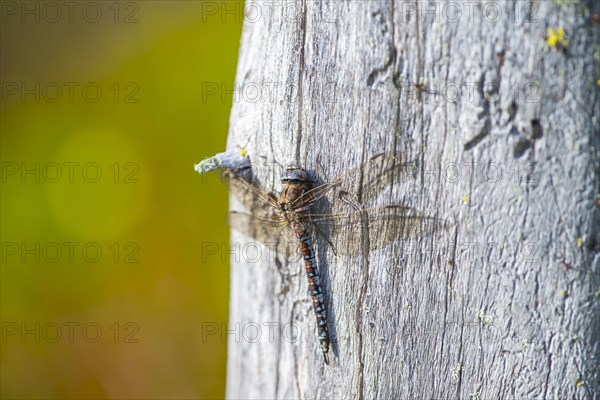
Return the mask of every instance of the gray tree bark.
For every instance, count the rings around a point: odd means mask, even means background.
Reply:
[[[399,182],[367,206],[406,202],[423,213],[441,215],[451,226],[436,236],[395,243],[358,258],[333,253],[319,240],[318,253],[332,339],[331,365],[322,363],[301,259],[288,262],[280,256],[248,260],[243,247],[253,239],[232,231],[232,259],[227,398],[598,398],[600,201],[598,69],[598,6],[594,1],[430,2],[383,1],[247,3],[228,146],[248,150],[255,175],[268,190],[279,186],[269,167],[294,161],[313,169],[327,182],[384,150],[398,152],[419,166],[413,180]],[[548,28],[564,28],[565,37],[552,46]]]

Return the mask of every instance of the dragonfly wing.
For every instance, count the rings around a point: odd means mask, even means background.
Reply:
[[[383,152],[371,158],[359,166],[354,168],[336,180],[338,190],[342,190],[351,193],[357,193],[357,185],[360,184],[361,201],[366,204],[375,198],[387,187],[397,183],[414,179],[417,171],[417,163],[403,159],[399,152]]]
[[[370,248],[379,248],[391,242],[409,239],[417,239],[432,236],[435,232],[446,228],[447,224],[439,218],[436,217],[426,216],[411,208],[400,206],[388,206],[375,209],[369,213],[369,222]]]
[[[277,202],[275,198],[272,194],[262,190],[256,183],[251,181],[251,172],[245,171],[240,171],[242,172],[226,170],[222,176],[228,186],[230,191],[235,197],[246,209],[256,211],[260,214],[265,215],[277,207]],[[261,211],[261,209],[266,211]]]
[[[447,224],[439,218],[426,216],[411,208],[397,205],[391,205],[343,214],[321,215],[312,215],[307,218],[318,227],[318,231],[332,238],[335,247],[334,251],[343,254],[355,255],[362,254],[368,249],[377,249],[394,242],[430,236],[439,230],[446,229]]]
[[[251,238],[253,238],[265,245],[272,251],[287,255],[291,249],[297,252],[298,242],[290,229],[282,225],[278,219],[272,218],[263,218],[253,215],[241,212],[231,211],[229,215],[228,221],[231,228]]]
[[[229,224],[231,228],[262,243],[272,252],[283,255],[286,260],[295,260],[299,251],[299,242],[289,227],[285,226],[277,212],[280,208],[274,195],[261,190],[257,184],[249,180],[248,174],[242,176],[235,171],[227,171],[224,175],[225,180],[234,196],[251,213],[232,211],[229,215]]]

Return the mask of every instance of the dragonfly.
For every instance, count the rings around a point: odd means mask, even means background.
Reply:
[[[402,181],[414,178],[417,168],[414,162],[403,162],[396,152],[385,152],[375,156],[331,182],[320,182],[305,169],[294,163],[287,165],[281,175],[282,191],[278,193],[264,189],[261,185],[252,179],[250,168],[225,170],[224,177],[230,190],[249,212],[232,211],[229,216],[229,223],[232,228],[248,236],[253,237],[264,243],[281,243],[283,238],[297,243],[303,259],[313,311],[316,317],[319,344],[325,363],[329,364],[329,352],[330,342],[327,315],[314,244],[314,233],[322,235],[335,254],[340,253],[357,255],[376,248],[396,240],[430,234],[445,224],[441,219],[424,215],[411,207],[401,204],[396,204],[369,208],[361,205],[373,199],[385,188]],[[337,229],[343,229],[342,240],[344,247],[334,245],[325,233]],[[325,199],[337,203],[330,212],[319,212]],[[364,232],[378,232],[365,244]]]

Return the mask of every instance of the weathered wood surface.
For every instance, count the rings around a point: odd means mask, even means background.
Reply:
[[[556,1],[463,3],[384,1],[354,1],[325,4],[304,2],[249,3],[242,39],[228,148],[247,148],[256,174],[265,187],[279,187],[270,172],[275,164],[296,161],[313,169],[319,161],[319,174],[326,181],[382,151],[398,151],[409,160],[418,160],[419,172],[413,180],[400,182],[369,206],[403,201],[424,212],[441,215],[452,222],[450,229],[416,244],[401,242],[361,257],[334,256],[321,241],[318,253],[333,339],[330,367],[322,363],[301,260],[288,262],[265,251],[259,261],[244,259],[244,246],[253,240],[232,231],[232,246],[239,251],[232,258],[232,269],[227,398],[598,398],[599,286],[599,105],[593,54],[598,45],[598,28],[585,11],[600,12],[595,2],[560,5]],[[569,44],[565,51],[546,46],[547,27],[564,27]],[[302,329],[300,338],[290,340],[289,323]]]

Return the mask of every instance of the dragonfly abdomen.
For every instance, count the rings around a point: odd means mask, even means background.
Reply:
[[[327,314],[322,291],[322,287],[320,282],[319,273],[316,263],[315,255],[311,237],[309,232],[305,228],[301,229],[293,229],[300,242],[302,255],[304,260],[306,273],[308,282],[308,288],[311,298],[314,312],[316,316],[318,332],[318,337],[325,361],[328,365],[329,337],[327,323]]]

